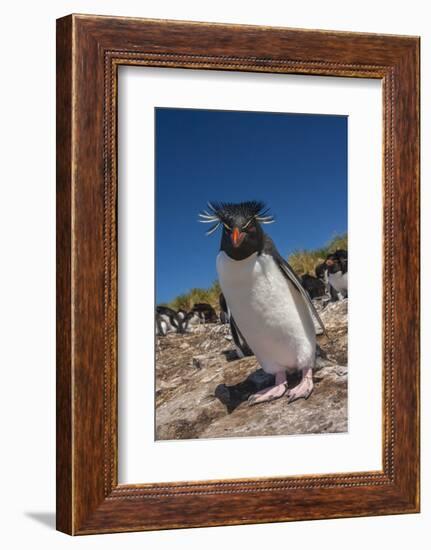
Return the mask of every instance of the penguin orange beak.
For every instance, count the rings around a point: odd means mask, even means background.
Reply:
[[[245,236],[245,233],[239,231],[238,227],[235,227],[232,232],[231,236],[231,240],[234,247],[237,248],[240,246]]]

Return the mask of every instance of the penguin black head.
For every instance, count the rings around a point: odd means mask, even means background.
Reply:
[[[329,274],[334,274],[340,271],[344,274],[347,272],[347,252],[343,250],[337,250],[336,252],[328,255],[325,262]]]
[[[200,221],[204,223],[213,223],[213,225],[207,232],[207,236],[216,231],[222,225],[221,250],[225,252],[231,258],[237,260],[242,260],[256,252],[261,253],[264,243],[264,232],[260,224],[266,224],[274,222],[273,216],[269,215],[264,203],[259,201],[249,201],[240,203],[208,203],[208,211],[203,211],[200,215]]]

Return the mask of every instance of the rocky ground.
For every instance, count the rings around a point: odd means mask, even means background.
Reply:
[[[248,405],[247,400],[251,393],[273,384],[273,377],[263,372],[254,357],[238,359],[234,350],[228,325],[214,324],[197,326],[188,334],[170,334],[158,339],[156,355],[156,436],[158,440],[273,435],[347,432],[347,309],[348,301],[328,303],[324,309],[318,301],[316,304],[331,340],[322,335],[318,336],[319,348],[314,375],[315,389],[306,401],[302,399],[289,404],[285,398],[253,406]],[[292,387],[300,381],[298,377],[290,377],[287,384]]]

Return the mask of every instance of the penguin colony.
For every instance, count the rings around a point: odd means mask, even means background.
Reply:
[[[155,314],[155,330],[157,336],[165,336],[169,332],[175,332],[181,334],[185,333],[190,330],[191,326],[196,324],[217,322],[218,318],[214,309],[210,304],[202,303],[196,303],[191,311],[187,312],[182,309],[176,311],[171,308],[164,306],[157,306]]]

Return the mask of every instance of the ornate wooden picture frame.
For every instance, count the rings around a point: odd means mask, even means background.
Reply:
[[[405,513],[419,512],[419,38],[413,37],[107,17],[72,15],[57,20],[57,528],[68,534],[82,534]],[[198,482],[128,485],[118,484],[117,393],[117,70],[120,65],[182,68],[381,79],[383,87],[383,207],[383,412],[382,471]]]

